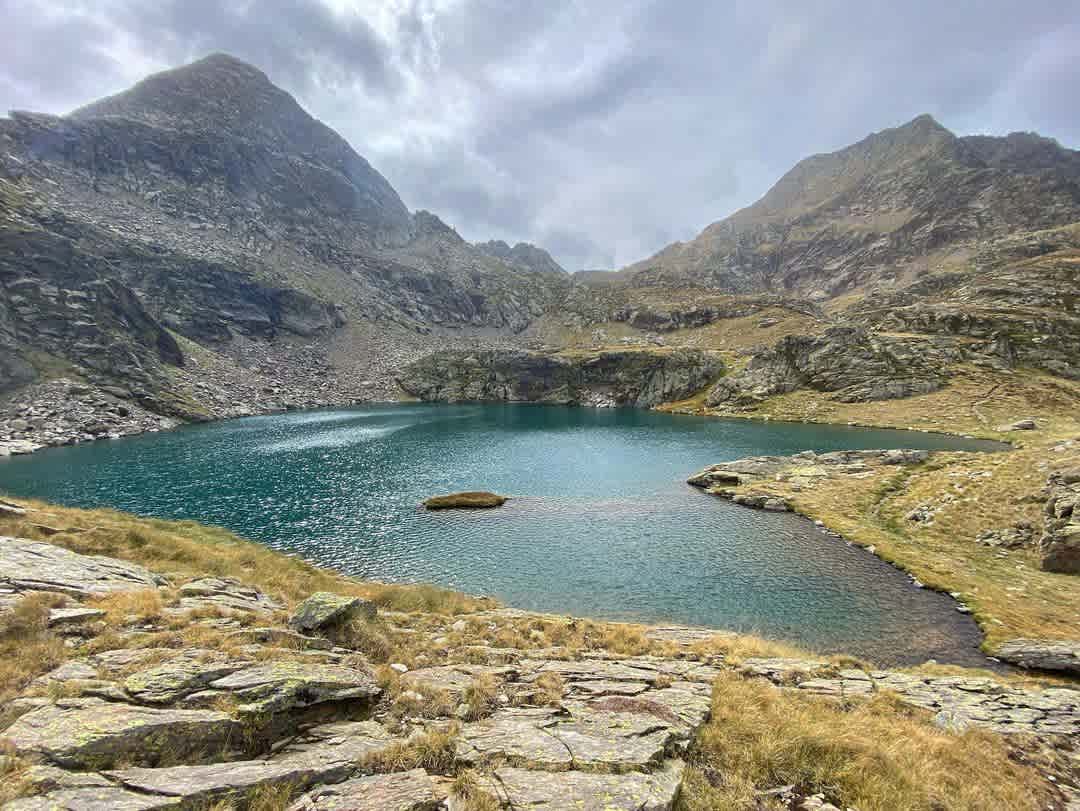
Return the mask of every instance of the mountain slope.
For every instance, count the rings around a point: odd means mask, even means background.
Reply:
[[[512,336],[562,297],[569,279],[481,252],[425,211],[412,216],[390,184],[341,137],[311,116],[260,71],[226,55],[217,55],[149,77],[129,90],[60,117],[18,112],[0,121],[0,281],[5,295],[0,310],[0,391],[60,371],[102,384],[134,391],[149,407],[185,416],[395,396],[392,368],[448,341],[472,340],[476,335]],[[122,360],[102,365],[99,349],[104,345],[124,347]]]
[[[736,293],[788,292],[824,300],[857,289],[909,280],[933,262],[951,257],[963,260],[978,243],[1019,231],[1054,227],[1080,220],[1080,154],[1040,137],[1020,133],[1003,138],[985,137],[959,138],[925,115],[902,126],[877,133],[838,152],[806,158],[784,175],[760,201],[708,227],[690,243],[677,243],[624,271],[633,284],[694,284]]]

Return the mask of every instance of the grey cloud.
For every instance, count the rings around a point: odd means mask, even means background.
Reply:
[[[735,0],[727,3],[615,0],[516,2],[502,0],[370,0],[367,16],[341,15],[316,0],[245,2],[107,0],[80,14],[75,0],[51,2],[48,15],[29,14],[27,2],[0,0],[0,11],[16,21],[21,46],[0,58],[0,101],[61,111],[137,78],[147,62],[163,67],[221,49],[253,62],[350,141],[384,173],[411,207],[432,209],[469,239],[529,240],[548,247],[570,269],[628,264],[755,200],[796,161],[815,152],[832,150],[927,111],[959,133],[1035,129],[1073,146],[1080,144],[1080,111],[1070,102],[1080,81],[1080,6],[1055,0],[1018,5],[1011,0],[894,3],[890,0]],[[59,43],[64,60],[44,58]]]

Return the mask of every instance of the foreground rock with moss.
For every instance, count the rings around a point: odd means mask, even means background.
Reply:
[[[646,627],[526,613],[438,589],[358,583],[196,524],[145,521],[106,511],[85,512],[20,501],[0,517],[0,584],[4,594],[0,625],[4,798],[9,809],[354,809],[640,809],[892,807],[925,808],[1064,808],[1077,781],[1073,751],[1080,734],[1080,693],[1074,686],[964,672],[879,670],[854,660],[826,659],[729,633],[673,626]],[[876,760],[874,780],[867,783],[848,772],[851,761]],[[947,765],[946,773],[919,774],[925,758]],[[829,764],[841,751],[849,765]]]

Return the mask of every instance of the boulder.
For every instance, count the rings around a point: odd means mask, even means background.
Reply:
[[[48,619],[48,627],[76,625],[103,617],[106,612],[100,609],[89,608],[81,607],[60,608],[50,609]]]
[[[753,407],[765,398],[803,388],[830,393],[833,399],[842,402],[860,402],[903,398],[935,391],[944,385],[953,355],[923,340],[913,341],[882,336],[854,326],[835,326],[816,336],[785,336],[773,346],[755,349],[744,369],[734,376],[721,379],[708,393],[705,405],[741,408]]]
[[[1032,419],[1022,419],[1012,423],[997,426],[996,430],[1000,432],[1020,431],[1037,430],[1037,423]]]
[[[1080,574],[1080,480],[1080,470],[1066,470],[1053,472],[1049,477],[1045,491],[1045,530],[1039,546],[1042,556],[1041,566],[1046,571],[1068,574]]]
[[[300,604],[289,618],[289,626],[298,632],[307,633],[328,628],[342,624],[354,618],[374,619],[377,613],[375,604],[358,597],[348,597],[328,592],[318,592],[311,595]]]
[[[210,711],[158,709],[115,703],[96,702],[72,707],[49,705],[23,715],[5,731],[4,735],[21,755],[42,757],[67,768],[106,768],[120,761],[149,765],[165,760],[201,759],[224,750],[230,740],[241,732],[240,724],[224,713]]]

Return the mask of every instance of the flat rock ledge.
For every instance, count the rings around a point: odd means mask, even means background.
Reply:
[[[1015,639],[1006,641],[994,652],[998,658],[1024,668],[1051,671],[1059,671],[1080,676],[1080,640],[1073,641],[1063,640],[1052,641],[1029,639]]]
[[[1065,736],[1074,740],[1080,738],[1080,690],[1064,688],[1025,689],[1009,686],[990,678],[955,676],[929,676],[893,671],[865,671],[857,668],[837,669],[822,661],[775,658],[753,658],[745,661],[739,669],[746,675],[765,678],[782,687],[840,699],[867,697],[877,692],[888,691],[907,704],[933,712],[935,723],[944,728],[957,731],[977,726],[1007,735],[1025,733],[1046,737]]]
[[[823,480],[839,476],[865,477],[872,474],[874,467],[921,464],[929,458],[929,451],[891,449],[887,450],[862,450],[819,453],[807,451],[789,456],[766,456],[750,457],[709,466],[687,478],[687,483],[744,506],[780,512],[791,511],[791,506],[786,500],[765,492],[755,492],[752,486],[770,481],[790,482],[795,490],[810,489]]]
[[[476,788],[502,809],[613,811],[674,808],[696,735],[710,717],[713,681],[734,666],[718,655],[701,653],[701,644],[727,633],[679,626],[649,628],[647,637],[674,646],[670,654],[630,656],[599,650],[570,653],[565,648],[525,649],[473,645],[459,652],[468,661],[438,660],[414,669],[397,664],[398,688],[381,690],[371,665],[356,651],[336,647],[320,632],[345,618],[374,610],[337,594],[315,594],[298,613],[308,634],[282,623],[277,600],[234,580],[209,578],[170,588],[163,577],[119,561],[83,556],[41,543],[6,538],[0,545],[0,568],[14,600],[35,589],[80,596],[159,587],[185,599],[214,601],[216,612],[194,604],[187,619],[221,634],[222,648],[121,647],[75,656],[33,682],[32,692],[11,702],[21,715],[0,734],[16,754],[34,763],[27,773],[32,794],[5,805],[5,811],[195,809],[222,803],[245,809],[253,792],[290,787],[290,811],[467,811],[470,802],[454,794],[452,775],[466,767],[477,770]],[[932,676],[846,668],[816,660],[748,659],[737,668],[747,678],[763,678],[782,688],[851,702],[887,690],[905,703],[930,711],[936,724],[950,731],[978,727],[1004,734],[1026,733],[1065,751],[1080,741],[1080,691],[1066,688],[1022,689],[989,678]],[[478,623],[494,628],[539,616],[511,609],[491,609],[459,617],[428,617],[419,629],[407,615],[385,614],[380,619],[390,634],[429,636],[425,649],[438,649],[446,636]],[[1073,660],[1076,648],[1016,639],[1015,654],[1035,668]],[[452,732],[437,769],[423,769],[403,754],[423,736]],[[469,711],[470,696],[494,690],[491,702],[480,714]],[[136,643],[149,632],[141,625],[127,632]],[[67,618],[55,626],[67,634]]]
[[[136,564],[106,557],[82,555],[54,545],[31,540],[0,536],[0,587],[16,591],[50,591],[81,598],[100,596],[114,592],[155,588],[166,583],[165,579]]]

